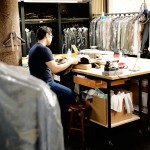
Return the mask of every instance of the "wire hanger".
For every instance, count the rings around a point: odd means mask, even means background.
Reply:
[[[21,45],[22,44],[26,43],[25,40],[20,37],[17,37],[19,36],[15,33],[17,32],[11,32],[8,40],[6,40],[3,44],[4,47],[12,47],[12,49],[13,51],[15,46],[17,46],[17,50],[19,45],[20,46],[20,44],[18,44],[18,41],[19,39],[21,41]],[[17,43],[17,44],[13,44],[16,43]]]

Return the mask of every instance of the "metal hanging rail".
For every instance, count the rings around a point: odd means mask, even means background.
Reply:
[[[128,12],[124,13],[105,13],[105,15],[130,15],[139,14],[139,12]]]
[[[105,16],[111,16],[120,15],[118,16],[125,15],[132,15],[139,14],[139,12],[128,12],[124,13],[104,13]],[[92,14],[92,18],[99,17],[103,14]]]

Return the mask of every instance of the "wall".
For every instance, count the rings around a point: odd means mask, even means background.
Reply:
[[[92,14],[100,14],[102,11],[102,1],[100,0],[92,0]]]
[[[106,0],[91,0],[92,4],[91,2],[92,6],[92,13],[93,15],[100,14],[103,12],[106,12]],[[102,6],[103,4],[103,8]]]
[[[143,0],[108,0],[109,4],[108,12],[111,13],[119,13],[134,12],[139,12],[140,10],[141,4],[145,1]],[[150,0],[145,0],[146,3],[149,11],[150,11]]]

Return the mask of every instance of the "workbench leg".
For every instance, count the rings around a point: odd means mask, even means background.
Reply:
[[[108,144],[109,146],[113,146],[112,140],[111,137],[112,139],[111,126],[111,93],[110,95],[111,89],[111,82],[109,81],[107,81],[107,88],[108,102]]]
[[[139,80],[139,118],[140,116],[139,125],[139,134],[142,134],[141,125],[142,127],[142,119],[141,121],[142,117],[142,114],[141,116],[142,112],[142,78],[140,75]]]
[[[147,104],[148,111],[147,115],[148,121],[148,130],[150,133],[150,74],[148,74],[148,91]]]

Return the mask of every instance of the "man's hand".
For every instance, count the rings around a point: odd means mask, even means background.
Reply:
[[[74,65],[79,63],[80,59],[81,58],[75,57],[77,58],[71,58],[71,64],[75,64]]]

